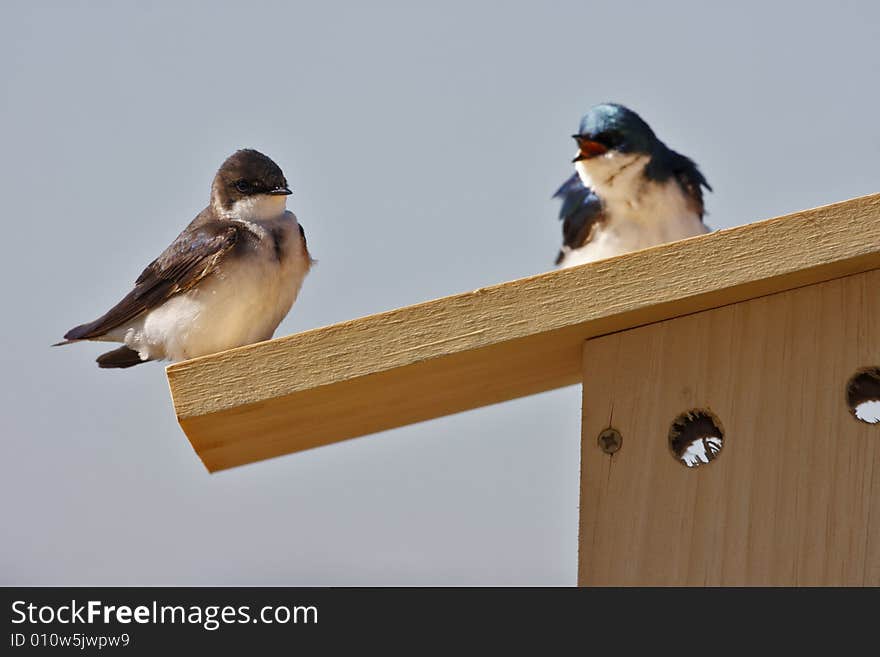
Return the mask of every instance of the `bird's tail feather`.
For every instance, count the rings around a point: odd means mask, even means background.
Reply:
[[[133,350],[126,346],[123,346],[100,355],[96,360],[100,368],[128,368],[148,361],[142,360],[137,351]]]
[[[65,333],[63,337],[68,341],[75,341],[83,339],[87,339],[96,337],[94,330],[99,323],[103,318],[99,318],[99,320],[76,326]]]

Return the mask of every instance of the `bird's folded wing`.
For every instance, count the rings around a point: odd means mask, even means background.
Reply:
[[[576,172],[555,192],[554,197],[562,200],[559,217],[563,222],[563,245],[573,249],[581,248],[588,240],[592,229],[595,223],[600,221],[602,213],[602,202],[590,188],[584,185]],[[562,256],[561,251],[556,263],[560,263]]]
[[[146,267],[136,281],[134,289],[104,315],[94,321],[71,329],[63,336],[68,340],[88,339],[100,336],[129,321],[144,312],[158,306],[171,297],[187,290],[212,273],[225,255],[229,253],[240,239],[243,227],[230,223],[211,223],[181,234],[160,256]]]
[[[694,209],[699,215],[701,219],[705,213],[702,188],[712,191],[711,187],[693,160],[674,151],[669,150],[669,165],[676,179],[687,197],[691,199]]]

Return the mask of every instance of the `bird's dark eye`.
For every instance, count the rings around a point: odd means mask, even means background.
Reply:
[[[598,141],[609,148],[616,148],[623,143],[623,136],[618,130],[609,130],[596,136],[596,141]]]
[[[251,184],[245,180],[240,180],[235,183],[235,187],[239,192],[244,193],[248,193],[252,188]]]

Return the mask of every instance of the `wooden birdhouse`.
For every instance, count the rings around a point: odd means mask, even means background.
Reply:
[[[178,420],[205,465],[211,472],[577,383],[583,385],[579,553],[579,585],[880,585],[880,422],[880,321],[880,194],[721,231],[562,271],[555,271],[172,365],[167,371]]]

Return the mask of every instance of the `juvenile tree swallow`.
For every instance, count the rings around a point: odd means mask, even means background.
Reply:
[[[708,232],[704,222],[703,187],[711,191],[711,187],[691,159],[672,150],[659,140],[646,122],[634,112],[623,106],[609,103],[592,107],[581,120],[578,133],[572,136],[577,141],[578,153],[573,161],[576,171],[553,196],[563,201],[559,216],[563,223],[563,245],[556,259],[556,265],[567,267],[610,257],[627,252]]]
[[[101,368],[124,368],[153,360],[182,360],[269,339],[294,302],[313,262],[307,249],[304,232],[293,213],[286,210],[286,198],[291,192],[281,169],[270,158],[252,149],[235,151],[220,167],[212,183],[210,202],[156,260],[149,264],[136,281],[133,290],[99,319],[67,331],[63,345],[84,340],[119,342],[125,345],[97,357]]]

